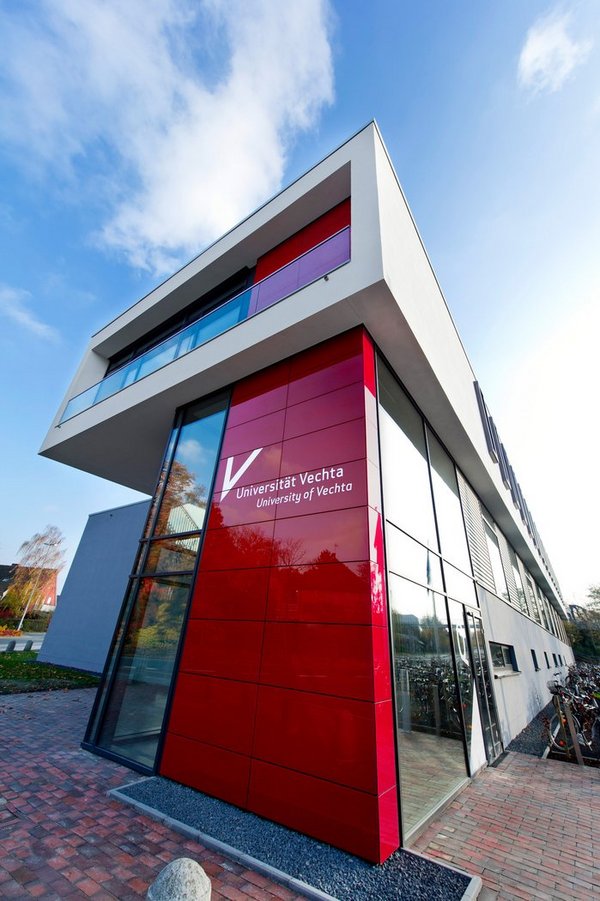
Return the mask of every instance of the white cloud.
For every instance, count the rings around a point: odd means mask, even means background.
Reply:
[[[56,329],[40,320],[27,306],[29,295],[26,291],[14,289],[9,286],[0,284],[0,315],[16,323],[38,337],[52,341],[58,340],[59,335]]]
[[[200,442],[193,438],[189,438],[179,442],[177,450],[178,458],[191,466],[195,466],[206,461],[206,453],[204,448]]]
[[[127,0],[39,0],[26,16],[27,2],[0,21],[4,48],[0,65],[0,136],[17,148],[27,148],[27,161],[71,176],[101,161],[111,168],[108,217],[98,236],[101,243],[124,253],[133,266],[166,272],[238,221],[280,187],[288,150],[297,134],[316,125],[321,108],[334,100],[328,0],[309,0],[285,5],[276,0]]]
[[[592,41],[587,39],[577,40],[569,35],[568,30],[571,23],[570,15],[553,12],[543,17],[539,18],[529,30],[518,62],[518,78],[521,86],[535,93],[558,91],[577,67],[586,61],[592,47]]]

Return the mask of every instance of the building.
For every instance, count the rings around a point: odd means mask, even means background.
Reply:
[[[24,567],[17,563],[11,564],[0,564],[0,619],[7,619],[13,617],[14,613],[11,608],[3,607],[3,600],[16,584],[25,591],[25,604],[30,597],[31,599],[28,609],[31,613],[54,613],[57,603],[57,586],[58,570],[54,568],[40,567]]]
[[[549,698],[546,681],[573,660],[562,623],[565,614],[560,591],[533,519],[471,368],[375,124],[369,125],[94,336],[42,448],[42,454],[154,495],[83,747],[147,773],[156,772],[376,862],[414,836],[434,811],[491,761]]]
[[[49,626],[43,645],[38,655],[38,661],[99,673],[103,670],[125,591],[136,557],[138,541],[148,515],[149,501],[142,501],[130,505],[99,512],[90,515],[71,565],[60,596],[60,600]]]

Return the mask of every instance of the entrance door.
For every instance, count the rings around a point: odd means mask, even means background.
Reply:
[[[470,611],[466,612],[467,628],[473,665],[473,671],[481,715],[485,748],[488,763],[493,762],[502,752],[503,748],[498,724],[498,720],[491,678],[485,647],[485,642],[483,628],[480,617]]]

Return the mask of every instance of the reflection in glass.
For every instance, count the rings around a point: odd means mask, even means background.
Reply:
[[[405,837],[467,778],[460,705],[455,677],[445,600],[442,595],[391,574],[390,587],[398,734],[398,745],[403,829]]]
[[[489,554],[495,586],[496,594],[500,597],[508,601],[509,597],[507,585],[502,562],[498,539],[492,528],[484,518],[483,522]]]
[[[488,762],[492,762],[502,751],[502,746],[491,676],[485,649],[485,641],[482,623],[478,617],[469,612],[466,614],[477,694],[482,723],[485,748]]]
[[[446,591],[449,596],[471,606],[477,607],[477,601],[476,592],[473,580],[448,563],[444,562],[443,567],[446,586]]]
[[[467,573],[471,574],[471,566],[455,468],[453,462],[434,435],[427,428],[427,433],[431,464],[431,474],[435,506],[442,556]]]
[[[128,628],[112,687],[108,710],[96,743],[102,748],[149,767],[153,765],[161,727],[191,579],[190,575],[142,580],[137,594],[134,612]]]
[[[513,576],[517,592],[516,602],[520,610],[524,613],[529,614],[525,591],[523,584],[516,554],[512,547],[509,544],[509,554]]]
[[[162,572],[180,572],[193,570],[199,545],[199,537],[190,537],[188,538],[169,538],[152,542],[149,551],[144,567],[145,573]]]
[[[421,417],[385,366],[379,364],[380,434],[383,483],[385,487],[386,518],[430,548],[438,550],[423,422]]]
[[[391,571],[438,591],[443,591],[440,559],[434,552],[415,541],[389,522],[387,528],[387,559],[388,567]]]
[[[474,678],[471,666],[463,605],[449,600],[448,606],[452,638],[461,706],[467,740],[467,745],[470,757],[473,720]]]
[[[137,571],[130,584],[86,736],[86,742],[149,769],[153,768],[163,721],[199,546],[207,499],[216,466],[228,398],[222,395],[217,399],[197,403],[185,412],[182,423],[173,429],[138,554]],[[161,529],[186,532],[184,536],[153,538]]]
[[[210,415],[206,415],[206,407],[192,408],[181,429],[162,502],[155,531],[157,535],[175,534],[202,530],[206,512],[207,492],[211,482],[226,410],[221,403]]]

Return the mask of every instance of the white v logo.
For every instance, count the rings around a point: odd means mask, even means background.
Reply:
[[[259,448],[252,451],[248,458],[240,467],[234,475],[232,472],[234,457],[227,457],[226,466],[222,489],[221,500],[223,500],[230,491],[244,474],[263,449]]]

